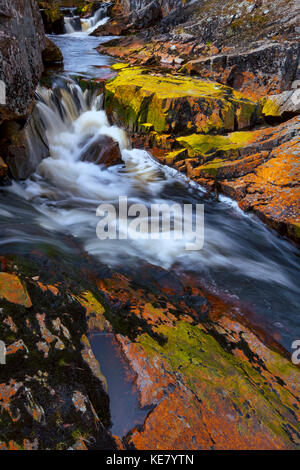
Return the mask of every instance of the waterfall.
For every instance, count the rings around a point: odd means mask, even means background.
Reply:
[[[82,31],[81,22],[79,17],[66,17],[64,18],[64,22],[65,30],[66,34],[73,34],[71,33]]]
[[[64,17],[65,34],[71,34],[80,32],[84,32],[85,34],[89,34],[96,30],[99,26],[104,24],[108,21],[109,17],[107,16],[108,12],[108,6],[101,6],[90,18],[80,19],[80,17],[75,15],[76,9],[66,10],[67,15],[71,15]]]
[[[83,31],[89,34],[96,30],[98,27],[104,24],[108,21],[109,17],[107,16],[108,14],[108,7],[106,6],[101,6],[94,14],[92,17],[85,19],[81,19],[82,29]]]

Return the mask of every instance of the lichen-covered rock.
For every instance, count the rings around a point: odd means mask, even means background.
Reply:
[[[154,155],[162,162],[184,171],[188,176],[205,186],[212,187],[239,201],[240,207],[245,210],[252,210],[266,222],[281,233],[297,241],[300,239],[299,225],[300,221],[300,191],[299,187],[300,171],[300,142],[299,138],[300,118],[297,117],[280,125],[248,132],[236,132],[222,136],[195,134],[177,138],[175,147],[180,147],[164,153],[154,151]]]
[[[117,445],[108,430],[110,423],[109,401],[106,389],[106,382],[92,353],[87,338],[87,310],[92,314],[97,302],[89,292],[81,289],[78,282],[69,285],[67,280],[62,284],[63,277],[50,281],[49,270],[46,277],[32,275],[38,271],[42,272],[40,264],[21,258],[17,260],[1,259],[8,270],[13,269],[18,272],[0,272],[0,339],[6,343],[6,365],[1,365],[0,396],[0,448],[7,449],[84,449],[116,449]],[[98,311],[101,306],[98,301]]]
[[[300,53],[299,41],[279,43],[275,41],[265,41],[265,42],[245,51],[237,51],[229,53],[225,53],[188,61],[180,71],[194,75],[198,75],[205,78],[209,78],[230,86],[246,94],[251,97],[261,97],[267,94],[272,94],[279,93],[291,88],[293,81],[296,79]]]
[[[300,53],[299,38],[299,9],[297,0],[271,0],[257,1],[247,0],[240,2],[229,0],[225,2],[218,0],[207,0],[200,2],[182,2],[182,8],[177,8],[181,2],[165,2],[167,7],[162,9],[163,19],[158,27],[148,28],[146,32],[138,32],[134,35],[120,38],[118,43],[102,44],[98,50],[136,65],[159,65],[220,82],[244,93],[251,98],[262,97],[267,94],[276,94],[291,89],[292,82],[300,78],[298,65]],[[121,25],[120,34],[139,30],[139,21],[119,20],[117,16],[104,27],[115,25],[115,30],[109,34],[118,34],[117,24]],[[130,3],[123,1],[121,11],[130,14]],[[135,2],[138,16],[140,2]]]
[[[105,293],[110,306],[109,318],[116,331],[122,332],[116,336],[135,374],[141,406],[153,407],[142,426],[137,426],[124,438],[128,448],[168,450],[231,449],[297,449],[300,444],[299,413],[299,371],[275,344],[265,345],[260,331],[253,331],[245,323],[245,314],[236,319],[230,306],[200,290],[192,279],[177,278],[173,274],[159,273],[160,284],[141,282],[118,275],[102,280],[99,284],[100,291]]]
[[[19,119],[27,116],[31,111],[34,99],[34,93],[43,69],[42,56],[42,52],[45,46],[45,40],[43,24],[38,9],[38,3],[34,0],[18,0],[11,2],[6,0],[1,2],[0,9],[1,21],[0,44],[0,79],[6,84],[6,104],[0,103],[0,123],[4,120]]]
[[[106,109],[110,117],[115,121],[125,125],[127,129],[145,134],[153,130],[159,133],[172,132],[177,135],[181,132],[220,132],[246,128],[257,120],[258,105],[232,89],[219,84],[180,76],[153,74],[148,69],[136,68],[121,68],[117,77],[106,84],[105,89]]]

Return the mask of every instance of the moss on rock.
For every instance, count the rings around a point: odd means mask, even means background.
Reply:
[[[122,124],[131,131],[137,131],[141,133],[146,133],[145,123],[152,124],[154,130],[159,133],[171,132],[176,135],[188,132],[199,132],[203,133],[232,131],[237,128],[242,129],[254,123],[257,118],[258,104],[250,100],[229,87],[215,83],[181,76],[152,74],[148,69],[137,67],[121,68],[117,77],[107,83],[105,89],[107,112],[113,120]]]

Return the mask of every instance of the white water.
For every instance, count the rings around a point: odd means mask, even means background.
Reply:
[[[38,120],[44,123],[50,144],[50,156],[39,165],[35,174],[28,181],[0,190],[0,240],[1,250],[9,253],[11,249],[25,252],[42,247],[58,250],[61,256],[76,262],[73,257],[80,256],[65,240],[71,239],[69,235],[78,239],[78,245],[104,263],[139,270],[145,261],[167,268],[176,265],[181,269],[191,269],[210,285],[246,302],[271,323],[283,335],[285,346],[289,347],[299,326],[298,256],[295,248],[268,229],[254,217],[246,216],[238,209],[236,204],[221,197],[219,203],[212,197],[207,198],[199,187],[174,170],[159,164],[145,151],[130,148],[126,134],[119,128],[109,125],[106,115],[102,108],[102,98],[93,96],[87,91],[83,93],[77,84],[68,77],[57,78],[52,91],[44,88],[39,89]],[[204,250],[197,252],[185,252],[185,240],[143,240],[112,240],[100,241],[95,234],[97,225],[96,208],[103,202],[118,205],[118,196],[127,196],[130,203],[143,203],[149,207],[153,203],[205,204],[205,239]],[[109,135],[120,144],[124,163],[109,168],[82,161],[82,154],[98,135]],[[95,37],[79,40],[65,36],[66,45],[65,52],[69,54],[68,47],[74,56],[74,42],[79,51],[86,42],[94,44]],[[7,208],[7,194],[8,190],[10,203]],[[94,64],[95,55],[90,55]]]
[[[266,280],[295,289],[295,284],[275,262],[265,256],[263,252],[258,252],[250,245],[245,249],[244,243],[232,243],[239,225],[223,214],[218,213],[217,208],[223,206],[224,212],[228,203],[215,203],[213,215],[209,214],[210,205],[206,203],[205,236],[205,248],[198,252],[186,252],[185,247],[187,239],[177,240],[173,232],[169,240],[164,240],[160,233],[160,239],[116,240],[100,241],[96,235],[96,227],[99,220],[96,216],[96,208],[103,202],[108,202],[118,206],[119,196],[128,196],[129,204],[142,203],[150,208],[151,204],[200,203],[203,195],[201,188],[191,184],[178,172],[158,163],[144,150],[131,149],[125,132],[118,127],[109,125],[105,112],[102,108],[102,97],[96,96],[91,97],[88,91],[83,93],[79,86],[69,78],[64,82],[60,82],[53,91],[42,88],[38,89],[39,98],[38,109],[46,130],[50,146],[50,156],[39,165],[35,174],[24,184],[15,183],[11,190],[34,203],[39,212],[38,223],[48,230],[69,233],[81,239],[86,250],[110,265],[119,265],[124,259],[133,261],[138,259],[168,268],[176,263],[202,271],[210,268],[230,270],[245,275],[249,278]],[[81,160],[81,156],[100,135],[110,136],[119,143],[124,164],[108,168]],[[248,220],[263,237],[268,232],[259,222]],[[237,208],[232,208],[236,218],[242,220],[250,219]],[[122,219],[119,227],[122,232]]]
[[[64,17],[65,28],[66,34],[79,35],[83,33],[85,34],[90,34],[96,30],[100,26],[105,24],[109,19],[107,15],[107,8],[101,6],[94,14],[92,17],[84,19],[80,19],[80,25],[75,19],[79,17]]]
[[[143,203],[148,206],[152,203],[166,203],[173,204],[172,200],[162,199],[161,194],[165,187],[176,184],[188,186],[182,177],[155,162],[146,151],[131,149],[125,132],[118,127],[109,125],[106,114],[101,108],[103,97],[90,97],[88,91],[83,94],[78,85],[69,80],[64,88],[59,88],[56,94],[44,88],[37,90],[40,100],[37,106],[46,130],[50,146],[50,157],[42,161],[35,174],[23,185],[15,183],[11,189],[28,200],[35,202],[41,215],[38,221],[41,226],[47,229],[67,232],[83,240],[85,249],[110,265],[119,264],[124,257],[140,258],[159,265],[169,267],[177,257],[186,257],[185,244],[190,239],[176,240],[145,240],[114,240],[100,241],[96,236],[96,227],[99,220],[96,216],[96,209],[101,202],[108,202],[118,205],[119,196],[127,196],[130,203]],[[109,136],[119,143],[124,164],[109,168],[80,160],[81,156],[100,135]],[[125,221],[120,220],[119,224],[120,232],[124,227]]]

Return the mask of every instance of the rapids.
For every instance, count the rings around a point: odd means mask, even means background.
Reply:
[[[14,182],[12,186],[0,189],[0,250],[2,254],[13,252],[26,253],[37,248],[56,251],[76,265],[79,255],[66,240],[72,237],[87,252],[96,259],[110,266],[123,266],[137,270],[142,269],[144,262],[179,271],[192,271],[212,289],[224,292],[233,299],[237,299],[256,312],[262,323],[268,325],[270,331],[279,335],[281,343],[289,350],[293,341],[300,337],[300,328],[298,272],[299,257],[297,249],[289,242],[264,226],[256,217],[242,213],[235,202],[223,197],[208,196],[202,188],[189,181],[180,173],[156,162],[150,154],[143,150],[131,149],[127,135],[123,130],[110,124],[103,108],[103,98],[87,90],[83,92],[74,76],[105,77],[110,73],[108,66],[114,61],[110,58],[100,56],[94,49],[102,39],[89,36],[90,29],[105,19],[98,17],[93,19],[85,30],[53,38],[62,50],[65,58],[65,75],[54,76],[51,89],[40,86],[37,92],[37,106],[39,118],[44,125],[50,146],[50,154],[38,167],[35,174],[25,182]],[[96,227],[99,220],[95,213],[100,203],[118,204],[119,196],[127,196],[129,203],[141,203],[148,207],[155,203],[180,204],[205,204],[205,241],[203,251],[189,252],[185,250],[185,240],[163,240],[99,240],[96,235]],[[107,168],[81,159],[82,155],[95,141],[99,135],[109,136],[119,143],[124,163]]]

